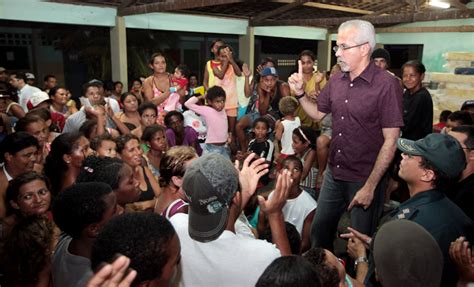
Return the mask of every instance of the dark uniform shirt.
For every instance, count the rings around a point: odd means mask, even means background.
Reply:
[[[462,180],[462,181],[458,182],[454,188],[452,193],[448,193],[448,197],[457,205],[464,211],[464,213],[474,221],[474,173]]]
[[[410,220],[419,224],[429,232],[437,242],[443,254],[444,262],[442,280],[441,286],[456,286],[458,277],[456,268],[449,255],[449,249],[451,242],[455,241],[458,237],[463,236],[472,244],[474,237],[474,225],[470,218],[467,217],[461,209],[450,200],[441,192],[435,189],[422,192],[415,195],[403,203],[388,215],[391,220],[402,219]],[[371,262],[368,275],[366,281],[373,273],[373,262]]]
[[[402,105],[402,90],[399,82],[396,77],[381,69],[380,70],[372,61],[361,74],[351,81],[348,73],[340,73],[331,78],[319,96],[317,102],[319,111],[325,113],[332,113],[333,129],[328,164],[335,179],[354,182],[366,180],[372,171],[380,149],[384,142],[382,128],[397,128],[403,126]]]

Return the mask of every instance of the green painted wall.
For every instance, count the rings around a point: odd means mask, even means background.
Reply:
[[[444,72],[447,70],[443,66],[446,62],[442,55],[443,53],[455,51],[458,52],[474,52],[474,33],[462,33],[450,32],[442,33],[436,32],[438,33],[381,33],[377,35],[377,42],[383,44],[423,44],[423,58],[421,59],[429,72]],[[395,27],[440,27],[453,26],[474,25],[474,19],[470,18],[468,19],[444,20],[420,22],[396,25]]]
[[[474,52],[474,33],[383,33],[377,35],[377,42],[383,44],[423,44],[423,56],[422,61],[426,67],[427,71],[432,72],[444,72],[447,70],[442,67],[446,62],[442,55],[446,52],[450,52],[454,51],[459,52]]]

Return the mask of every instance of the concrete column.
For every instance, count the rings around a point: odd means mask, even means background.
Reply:
[[[318,40],[318,48],[317,52],[318,66],[318,70],[321,71],[326,71],[330,70],[331,66],[331,54],[332,52],[330,35],[328,32],[326,39],[327,40]]]
[[[255,53],[254,48],[255,43],[254,42],[255,37],[254,36],[254,27],[247,27],[247,31],[246,35],[239,36],[239,58],[243,61],[248,64],[250,70],[253,71],[255,63],[254,62]]]
[[[116,16],[116,25],[110,29],[110,40],[111,54],[112,76],[112,81],[121,81],[123,84],[123,90],[128,92],[128,76],[127,72],[128,70],[127,55],[126,34],[126,30],[124,17]]]

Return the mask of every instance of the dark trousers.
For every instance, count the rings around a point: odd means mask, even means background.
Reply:
[[[365,183],[365,181],[357,182],[349,182],[334,179],[330,167],[328,167],[325,172],[317,207],[311,229],[311,242],[313,247],[320,247],[333,250],[333,243],[338,223],[342,215],[346,210],[356,193]],[[374,233],[383,210],[384,200],[387,178],[385,175],[379,183],[374,192],[374,197],[372,202],[368,209],[364,210],[362,206],[354,206],[350,213],[350,226],[359,231],[370,236]]]

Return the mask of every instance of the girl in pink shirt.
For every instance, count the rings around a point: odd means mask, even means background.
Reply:
[[[196,103],[203,97],[202,95],[198,97],[195,96],[186,101],[184,105],[189,109],[202,116],[207,126],[207,135],[205,143],[205,147],[203,153],[217,152],[230,158],[230,151],[227,145],[230,139],[228,132],[228,125],[226,112],[224,108],[226,99],[226,92],[220,86],[214,86],[207,91],[206,98],[208,106],[201,106]]]

